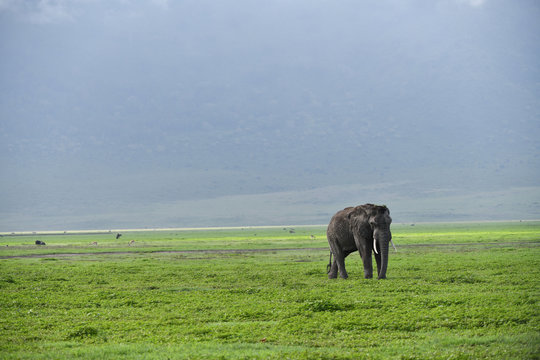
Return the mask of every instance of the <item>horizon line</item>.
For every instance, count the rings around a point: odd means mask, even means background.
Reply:
[[[150,232],[173,231],[200,231],[207,230],[211,231],[226,230],[258,229],[271,228],[283,228],[306,227],[326,227],[328,224],[298,224],[294,225],[259,225],[207,227],[180,227],[146,228],[120,228],[85,230],[58,230],[24,231],[0,232],[0,236],[18,236],[41,235],[64,235],[103,234],[127,232]],[[429,224],[454,224],[477,223],[532,222],[540,221],[540,219],[524,219],[520,220],[487,220],[465,221],[438,221],[416,222],[404,222],[394,223],[394,225]]]

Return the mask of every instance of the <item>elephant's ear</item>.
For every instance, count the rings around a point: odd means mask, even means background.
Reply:
[[[381,206],[377,207],[376,215],[380,215],[384,216],[387,220],[387,221],[391,222],[390,211],[384,204],[383,206]]]
[[[365,210],[360,206],[359,206],[352,208],[352,207],[345,210],[349,210],[348,213],[348,218],[351,219],[351,218],[359,216],[364,215],[366,214]]]
[[[390,211],[385,205],[385,216],[386,216],[388,221],[391,223],[392,221],[392,219],[390,215]]]
[[[350,210],[348,215],[349,221],[350,226],[358,229],[359,228],[364,224],[366,224],[369,218],[369,216],[365,210],[362,206],[358,206]]]

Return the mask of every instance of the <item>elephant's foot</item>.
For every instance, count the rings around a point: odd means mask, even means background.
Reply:
[[[337,277],[337,273],[328,273],[328,278],[331,279],[336,279]]]
[[[387,279],[386,278],[385,274],[384,276],[379,276],[378,278],[379,280],[383,279]]]
[[[340,272],[340,277],[343,279],[347,279],[348,278],[348,274],[347,273],[341,274]]]

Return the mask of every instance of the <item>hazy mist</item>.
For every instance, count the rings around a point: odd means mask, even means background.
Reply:
[[[540,3],[536,1],[470,0],[353,1],[299,0],[172,1],[86,0],[26,1],[0,0],[0,231],[297,224],[324,224],[340,208],[370,202],[387,204],[396,222],[520,219],[540,219]]]

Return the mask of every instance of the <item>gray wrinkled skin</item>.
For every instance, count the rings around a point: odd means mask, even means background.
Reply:
[[[372,253],[374,253],[377,265],[377,271],[378,279],[385,279],[388,262],[388,250],[391,237],[390,225],[392,221],[388,207],[369,204],[353,207],[349,207],[337,212],[332,218],[327,229],[327,236],[331,253],[328,268],[328,279],[337,278],[338,273],[344,279],[348,278],[344,260],[349,254],[358,250],[363,262],[365,278],[373,278]],[[373,250],[376,245],[376,251]],[[334,258],[332,263],[332,254]]]

